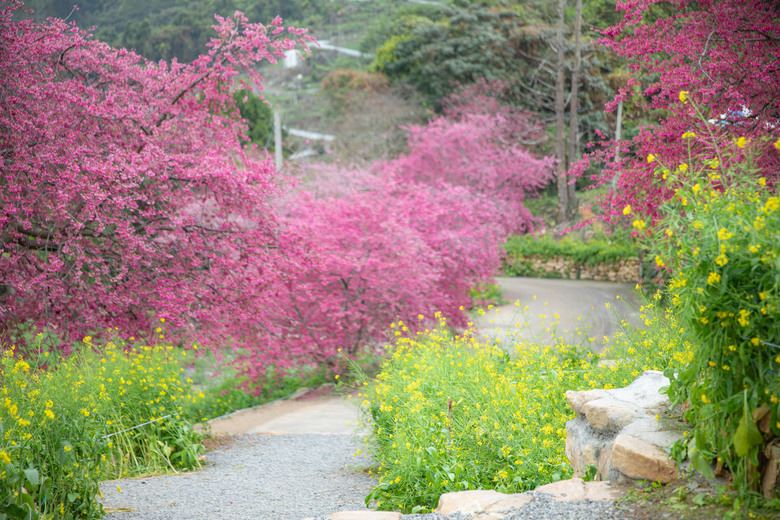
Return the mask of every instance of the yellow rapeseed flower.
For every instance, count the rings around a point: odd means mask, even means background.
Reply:
[[[651,153],[652,154],[648,154],[647,158],[647,162],[650,163],[654,162],[656,160],[656,156],[655,155]]]
[[[631,211],[631,205],[627,205],[623,210],[623,214],[625,215],[629,215]]]
[[[695,138],[696,136],[696,134],[695,133],[691,131],[686,131],[682,136],[683,139],[691,138]]]
[[[689,91],[680,91],[679,95],[679,99],[682,103],[686,103],[687,102],[687,98],[689,94]]]
[[[709,165],[711,169],[717,169],[719,166],[719,159],[716,155],[709,163]]]
[[[638,220],[634,220],[632,224],[635,229],[640,230],[644,229],[646,225],[644,221],[640,219],[636,219]]]
[[[738,322],[741,326],[746,327],[749,325],[749,311],[743,309],[739,311],[740,317],[739,315]]]
[[[740,149],[745,147],[747,140],[744,136],[737,138],[736,143],[737,145]]]
[[[727,240],[732,237],[733,237],[733,233],[729,233],[726,229],[727,228],[721,228],[718,232],[717,237],[721,240]]]

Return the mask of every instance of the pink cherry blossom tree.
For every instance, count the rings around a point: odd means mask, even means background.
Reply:
[[[552,159],[533,157],[519,137],[535,135],[540,129],[532,118],[502,109],[478,114],[462,106],[421,126],[409,127],[408,152],[390,161],[378,162],[366,169],[316,165],[305,173],[311,180],[300,185],[297,193],[287,198],[283,206],[289,231],[310,238],[308,268],[296,272],[277,294],[279,308],[264,339],[246,351],[239,361],[249,381],[255,381],[266,375],[268,366],[286,367],[312,363],[338,364],[337,351],[349,357],[363,348],[384,341],[388,324],[400,319],[411,332],[428,325],[438,311],[454,326],[466,325],[466,310],[471,306],[470,289],[493,280],[499,268],[503,241],[509,233],[530,231],[536,222],[521,202],[552,178]]]
[[[240,338],[260,307],[273,299],[272,285],[300,267],[306,255],[296,255],[300,241],[284,232],[271,207],[280,182],[269,160],[249,154],[240,144],[247,125],[238,117],[231,91],[236,84],[262,88],[255,66],[263,60],[274,62],[285,51],[310,40],[303,30],[284,27],[278,17],[269,27],[249,22],[239,11],[231,18],[218,18],[208,52],[189,64],[147,61],[130,51],[111,48],[70,24],[53,19],[38,23],[15,16],[24,9],[20,2],[4,1],[0,13],[0,225],[0,332],[9,332],[23,321],[54,330],[63,341],[114,328],[127,335],[150,334],[163,318],[168,328],[189,335],[228,333]]]
[[[541,125],[532,115],[504,105],[494,96],[487,94],[484,82],[463,90],[443,103],[445,115],[434,118],[427,124],[407,127],[409,134],[409,151],[394,160],[378,165],[377,168],[391,172],[398,181],[421,183],[435,187],[458,186],[466,188],[475,199],[493,208],[495,221],[501,223],[506,234],[530,232],[538,222],[523,205],[523,199],[534,195],[552,179],[553,160],[549,157],[536,157],[533,147],[543,141],[544,132]]]
[[[662,114],[657,123],[644,127],[631,143],[621,143],[621,155],[631,152],[627,159],[616,163],[609,156],[616,143],[606,143],[607,147],[586,157],[592,162],[606,161],[606,166],[600,176],[601,182],[616,178],[616,187],[606,201],[607,210],[614,214],[629,204],[639,212],[653,216],[658,205],[672,194],[653,178],[657,165],[646,161],[650,153],[674,168],[694,157],[709,161],[718,156],[718,147],[742,136],[760,156],[760,174],[772,182],[780,181],[780,157],[772,145],[780,136],[780,17],[779,3],[766,0],[701,0],[623,0],[616,5],[623,13],[623,21],[603,31],[602,43],[627,60],[633,76],[608,108],[613,108],[636,87],[641,87],[646,103],[643,108]],[[574,168],[573,174],[581,174],[589,160]],[[685,133],[697,135],[697,139],[683,139]],[[680,101],[680,92],[685,92],[688,103]]]
[[[263,88],[254,66],[308,40],[304,32],[275,21],[268,27],[251,23],[240,13],[217,22],[208,52],[190,64],[149,62],[129,51],[113,49],[63,21],[39,23],[15,18],[21,3],[4,2],[0,18],[0,97],[0,185],[0,332],[12,332],[25,323],[52,330],[66,342],[106,332],[152,338],[162,319],[168,339],[208,341],[212,346],[235,345],[241,352],[238,362],[249,384],[299,365],[334,366],[340,348],[347,356],[381,340],[389,323],[402,318],[413,330],[439,311],[463,325],[471,287],[492,279],[499,265],[501,240],[509,233],[530,230],[535,221],[522,205],[522,199],[543,185],[551,176],[550,160],[533,157],[518,135],[539,130],[530,118],[501,109],[478,112],[461,107],[423,127],[410,128],[409,153],[366,170],[348,170],[291,191],[264,154],[244,148],[246,126],[239,116],[232,92],[237,87]]]

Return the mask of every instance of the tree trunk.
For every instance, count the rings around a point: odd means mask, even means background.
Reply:
[[[556,144],[555,151],[557,163],[556,168],[558,199],[559,204],[557,218],[559,224],[568,221],[568,189],[566,176],[565,143],[565,126],[564,71],[564,39],[563,35],[564,23],[564,15],[566,0],[558,0],[558,23],[556,36],[557,56],[557,71],[555,97],[556,129]]]
[[[622,138],[622,123],[623,101],[621,100],[618,105],[617,112],[617,117],[615,139],[616,143],[615,160],[615,164],[618,164],[620,161],[620,155],[621,149],[620,142]],[[612,188],[614,189],[617,185],[618,177],[619,173],[616,173],[612,179]]]
[[[568,158],[570,162],[575,160],[578,155],[578,94],[579,80],[581,65],[581,24],[582,0],[577,0],[576,3],[575,27],[574,32],[575,41],[574,56],[574,65],[572,70],[571,85],[570,118],[569,139]],[[577,214],[577,204],[574,183],[568,185],[568,213],[570,218]]]

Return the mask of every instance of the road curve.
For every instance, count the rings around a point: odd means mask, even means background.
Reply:
[[[522,278],[497,278],[497,283],[502,292],[502,298],[506,303],[487,310],[486,315],[475,317],[474,324],[482,337],[490,339],[512,337],[520,337],[526,340],[550,338],[550,330],[556,330],[570,341],[580,342],[586,336],[593,339],[591,346],[597,353],[601,350],[604,336],[611,336],[619,329],[621,319],[633,324],[640,324],[638,314],[640,300],[633,284],[575,280]]]

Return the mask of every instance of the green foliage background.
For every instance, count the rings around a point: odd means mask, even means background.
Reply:
[[[247,0],[127,0],[123,1],[107,0],[84,0],[77,2],[79,10],[73,11],[74,2],[70,0],[28,0],[27,5],[35,10],[37,20],[51,16],[73,20],[82,28],[96,27],[96,37],[114,46],[134,49],[145,57],[153,61],[176,58],[183,62],[191,61],[205,50],[205,45],[213,34],[214,14],[230,16],[237,10],[244,12],[250,20],[268,24],[277,15],[282,17],[286,25],[299,25],[305,27],[322,24],[333,3],[323,0],[273,0],[258,2]]]

